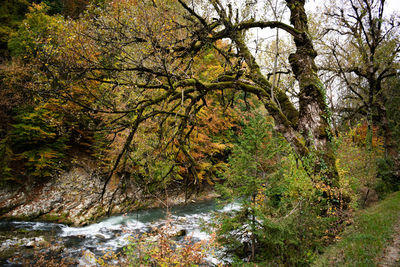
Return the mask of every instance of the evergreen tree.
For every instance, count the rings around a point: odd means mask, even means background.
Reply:
[[[222,196],[230,200],[235,200],[240,202],[240,210],[234,212],[234,216],[226,215],[222,215],[221,219],[222,225],[219,233],[224,244],[231,250],[241,257],[249,257],[250,262],[255,260],[258,243],[264,234],[262,230],[263,221],[260,221],[260,215],[264,214],[264,209],[268,188],[273,188],[273,191],[269,190],[270,198],[272,201],[279,198],[279,188],[274,186],[281,175],[279,156],[286,149],[290,149],[287,143],[281,136],[274,136],[273,128],[273,124],[260,114],[257,114],[251,118],[238,139],[238,143],[234,148],[228,162],[228,168],[223,175],[225,183],[217,187]]]

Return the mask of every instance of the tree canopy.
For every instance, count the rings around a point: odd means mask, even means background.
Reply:
[[[301,158],[309,156],[311,151],[315,151],[318,159],[314,171],[320,172],[323,168],[328,182],[335,184],[337,179],[334,156],[331,145],[332,133],[330,123],[330,112],[325,100],[325,89],[319,78],[314,60],[317,55],[309,32],[307,18],[304,8],[305,1],[285,1],[290,14],[290,25],[279,21],[265,21],[246,16],[237,8],[219,1],[204,2],[206,9],[200,9],[198,4],[181,1],[120,1],[111,3],[104,8],[94,7],[81,19],[69,22],[63,30],[66,34],[55,36],[56,40],[44,40],[44,46],[39,57],[54,92],[80,105],[93,113],[109,114],[112,127],[128,129],[129,133],[116,164],[129,147],[135,133],[142,122],[155,117],[177,117],[177,138],[183,140],[188,133],[186,129],[192,118],[203,106],[207,105],[206,96],[215,92],[228,90],[256,95],[274,119],[276,127],[289,142]],[[297,50],[288,57],[293,73],[299,84],[298,108],[280,86],[274,86],[262,71],[246,42],[246,33],[253,28],[278,28],[292,35]],[[201,65],[201,53],[208,49],[212,49],[222,56],[219,69],[205,79],[199,76],[195,68]],[[78,94],[72,90],[75,85],[85,89]],[[227,42],[221,48],[221,41]]]

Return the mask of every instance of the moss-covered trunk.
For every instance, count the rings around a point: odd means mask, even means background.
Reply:
[[[299,83],[300,90],[299,101],[299,116],[297,129],[305,140],[310,152],[315,151],[315,163],[314,170],[323,174],[323,178],[327,184],[338,187],[338,174],[335,162],[335,156],[332,145],[332,139],[333,135],[330,123],[331,117],[330,111],[326,102],[326,96],[325,89],[318,76],[317,72],[317,68],[314,60],[317,55],[312,43],[308,28],[307,16],[304,8],[305,0],[286,0],[287,5],[291,12],[290,21],[294,28],[302,34],[294,35],[294,40],[296,47],[296,52],[289,56],[289,61],[296,78]]]
[[[336,160],[331,141],[333,137],[330,121],[331,117],[330,111],[327,105],[326,100],[325,89],[317,74],[317,68],[314,60],[317,54],[313,46],[311,38],[308,33],[307,17],[304,8],[305,0],[286,0],[287,5],[291,11],[291,23],[293,26],[289,32],[293,36],[296,47],[296,52],[290,55],[289,59],[292,69],[299,84],[300,89],[299,104],[298,112],[283,90],[278,87],[273,88],[275,97],[273,99],[271,92],[271,84],[266,77],[262,74],[258,65],[254,57],[249,50],[245,42],[245,38],[241,32],[232,32],[230,36],[237,46],[240,56],[244,58],[249,69],[249,76],[253,82],[264,89],[259,95],[269,113],[275,120],[276,129],[283,135],[292,146],[298,155],[302,157],[304,162],[310,163],[310,158],[312,159],[308,169],[310,175],[321,174],[325,183],[331,186],[338,187],[338,174],[336,166]],[[291,26],[285,26],[286,29]],[[232,25],[226,25],[232,27]]]
[[[397,158],[398,154],[398,152],[396,148],[396,144],[394,142],[393,137],[392,130],[389,123],[388,115],[386,109],[386,107],[382,104],[378,104],[377,107],[378,111],[377,122],[377,126],[380,122],[384,138],[384,144],[386,156],[392,157],[393,158]]]

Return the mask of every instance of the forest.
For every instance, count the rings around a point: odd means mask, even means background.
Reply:
[[[199,202],[199,196],[209,196],[221,205],[238,205],[228,212],[215,212],[202,226],[211,238],[206,241],[176,241],[178,235],[186,236],[186,229],[173,232],[174,221],[169,221],[157,231],[137,235],[118,253],[95,255],[88,266],[244,266],[375,266],[381,262],[380,253],[394,239],[400,213],[390,201],[400,201],[395,192],[400,191],[400,14],[389,8],[386,0],[241,0],[4,0],[0,7],[0,192],[0,232],[3,221],[48,221],[78,226],[90,225],[106,217],[156,207],[169,211],[180,198],[183,205]],[[394,214],[379,237],[371,232],[363,242],[378,244],[373,253],[364,248],[359,263],[345,260],[346,248],[327,259],[332,246],[344,243],[349,229],[361,229],[365,212],[371,208],[379,218],[389,209]],[[24,266],[76,266],[74,259],[69,262],[42,251],[22,260]],[[210,250],[216,251],[216,262],[211,263],[208,257]],[[0,237],[0,266],[5,254]],[[53,202],[52,196],[62,194]]]

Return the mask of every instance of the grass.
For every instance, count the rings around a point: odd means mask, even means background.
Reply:
[[[354,219],[355,223],[346,229],[342,235],[341,240],[327,248],[326,252],[317,259],[313,266],[377,266],[377,261],[382,253],[383,249],[387,246],[387,242],[390,241],[394,231],[394,226],[398,223],[400,212],[400,191],[390,195],[384,200],[373,206],[356,214]]]

